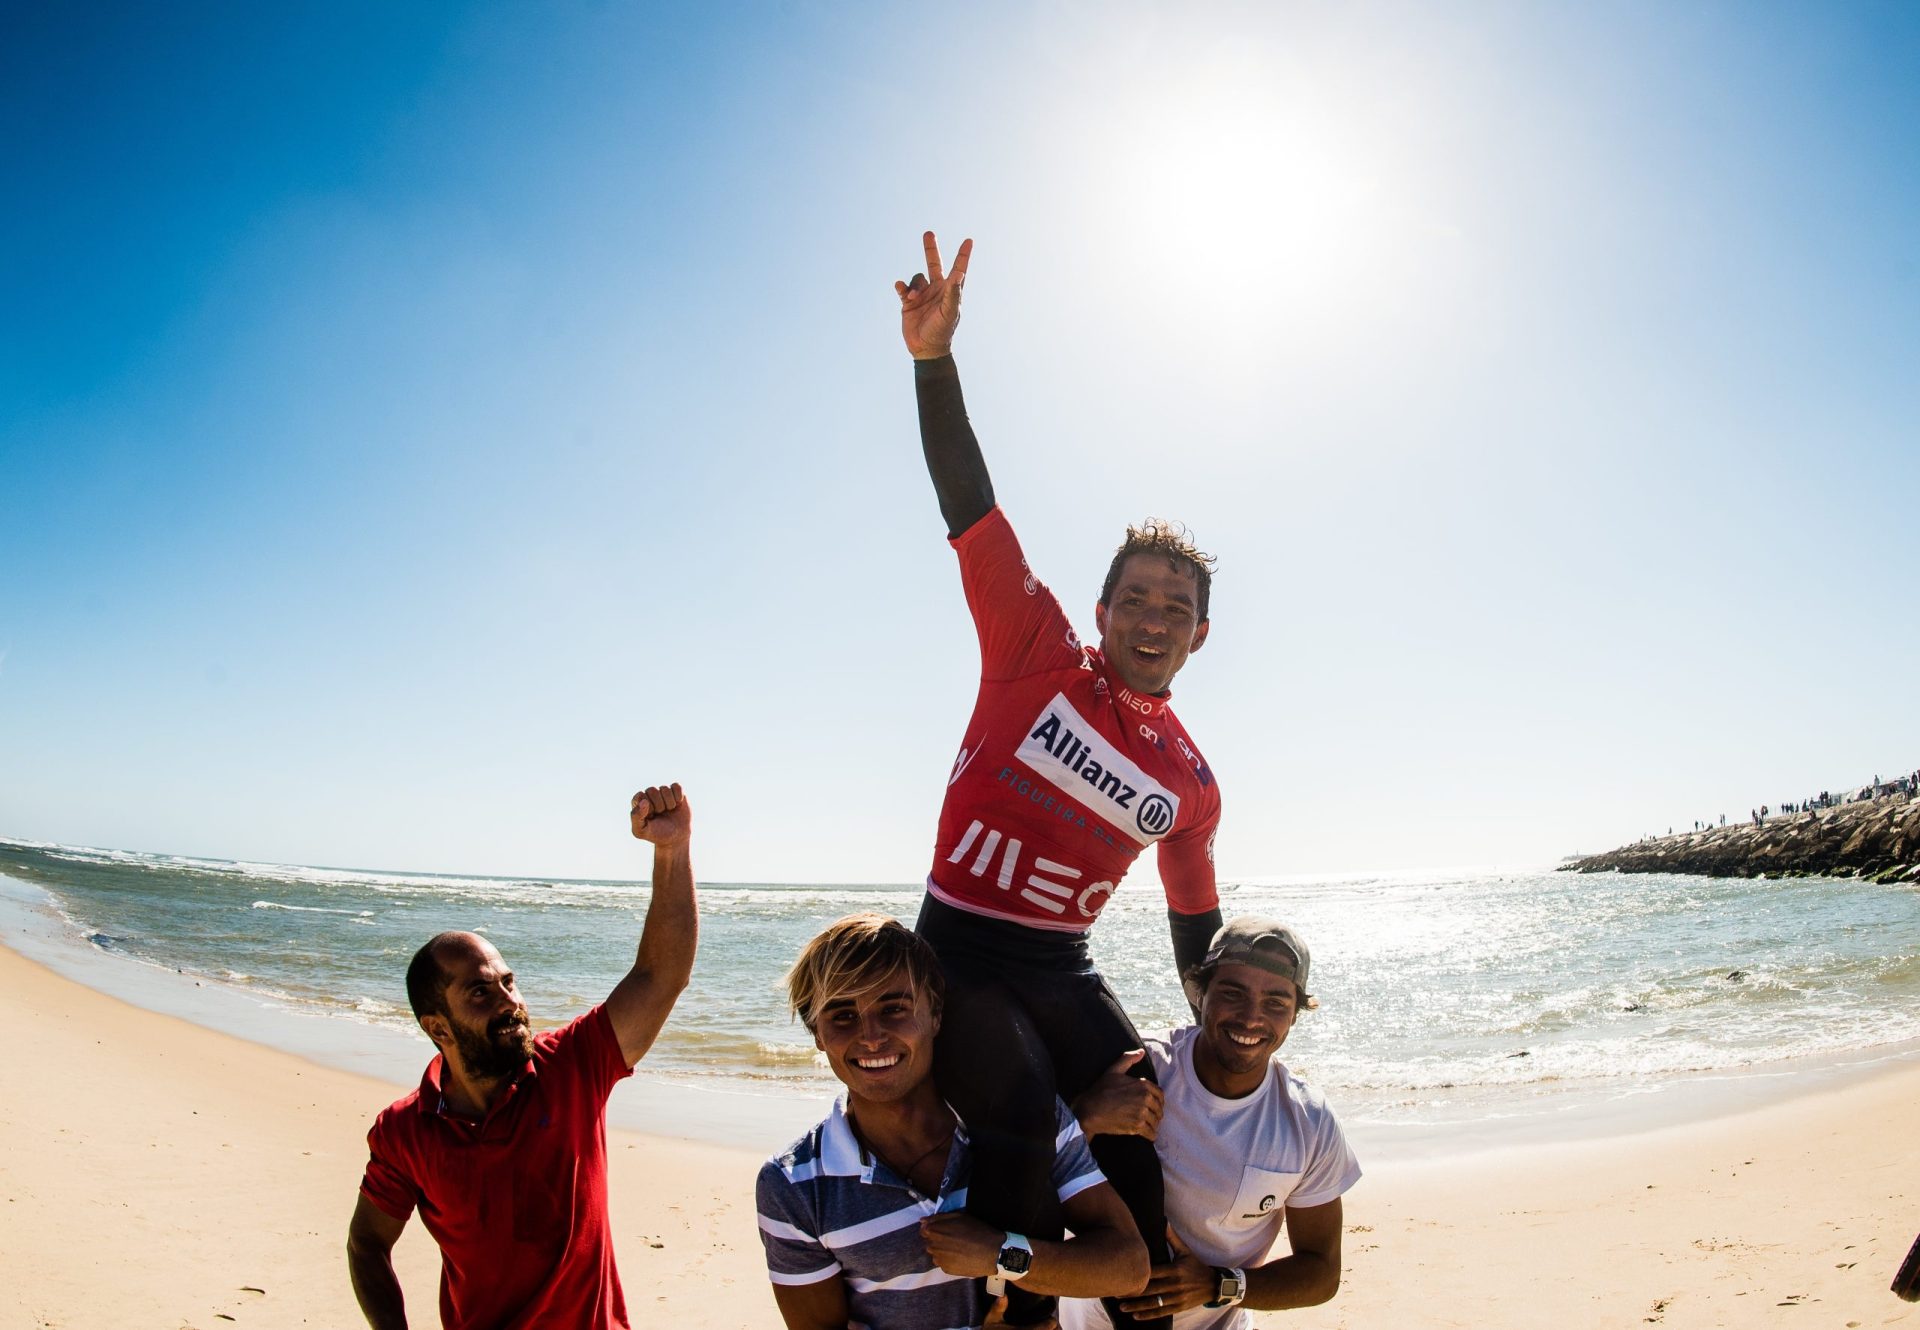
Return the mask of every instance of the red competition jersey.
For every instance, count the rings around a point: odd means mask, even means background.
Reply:
[[[1217,907],[1212,841],[1220,813],[1219,793],[1204,759],[1162,697],[1139,696],[1122,685],[1098,650],[1082,646],[1054,594],[1031,574],[1007,518],[997,507],[955,539],[966,597],[978,631],[982,660],[980,690],[943,804],[928,889],[937,898],[966,911],[1046,929],[1079,932],[1089,928],[1140,851],[1157,842],[1159,870],[1171,909],[1193,915]]]

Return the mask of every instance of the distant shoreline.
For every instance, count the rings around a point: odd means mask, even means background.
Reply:
[[[1577,856],[1560,865],[1561,871],[1689,874],[1716,877],[1851,877],[1880,882],[1920,882],[1920,801],[1905,793],[1868,800],[1774,815],[1761,820],[1704,828],[1648,839],[1599,854]]]

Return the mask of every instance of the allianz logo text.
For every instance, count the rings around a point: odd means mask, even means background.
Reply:
[[[1094,729],[1063,696],[1058,693],[1029,726],[1029,733],[1017,749],[1014,756],[1063,793],[1068,794],[1140,843],[1149,844],[1167,834],[1176,824],[1180,797],[1147,776],[1134,762]]]

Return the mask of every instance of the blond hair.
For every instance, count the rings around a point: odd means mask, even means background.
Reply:
[[[791,1011],[813,1032],[818,1012],[826,1003],[840,998],[857,997],[873,991],[898,971],[905,970],[915,991],[927,993],[933,1014],[941,1012],[945,981],[936,956],[926,942],[894,918],[875,912],[860,912],[834,922],[808,942],[785,977]]]

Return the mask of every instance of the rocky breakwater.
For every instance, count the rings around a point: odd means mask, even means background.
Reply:
[[[1920,881],[1920,799],[1896,795],[1827,808],[1771,817],[1757,825],[1750,822],[1649,839],[1605,853],[1571,858],[1562,865],[1562,871],[1695,874],[1722,877],[1850,876],[1876,881]]]

